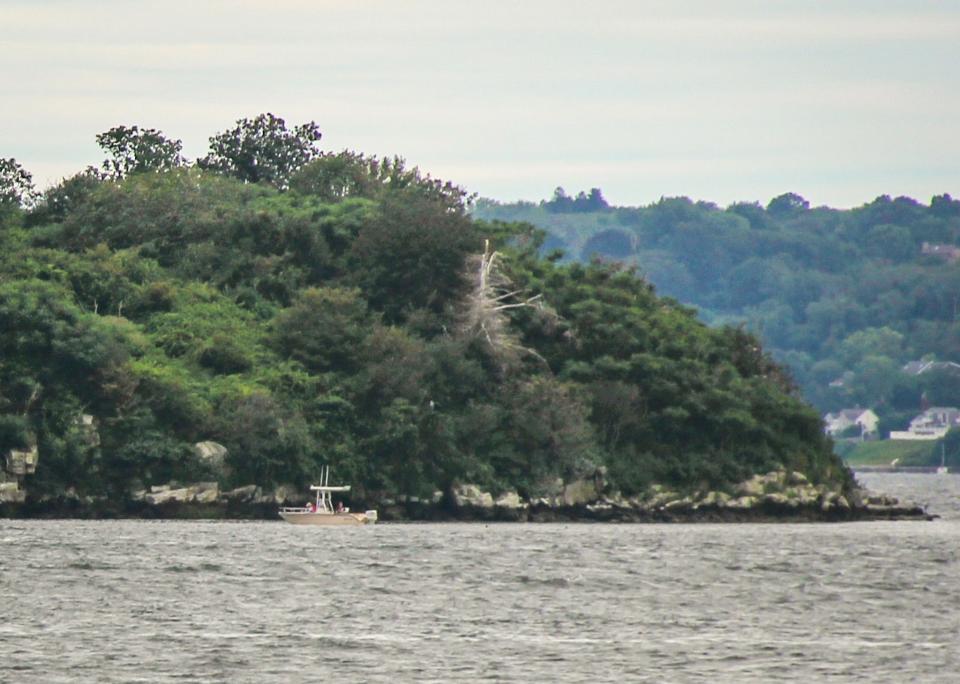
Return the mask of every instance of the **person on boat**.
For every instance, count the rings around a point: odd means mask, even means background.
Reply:
[[[337,503],[336,510],[337,513],[341,513],[344,511],[344,507],[342,501],[338,501]]]

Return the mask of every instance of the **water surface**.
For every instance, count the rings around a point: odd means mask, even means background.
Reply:
[[[960,602],[956,589],[960,573],[960,476],[870,474],[859,478],[872,488],[930,503],[940,521],[831,524],[414,524],[328,530],[266,522],[0,521],[0,682],[153,682],[436,681],[791,681],[954,682],[959,664]]]

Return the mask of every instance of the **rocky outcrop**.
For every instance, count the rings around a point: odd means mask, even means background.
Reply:
[[[453,489],[452,494],[455,505],[459,508],[472,508],[491,509],[494,505],[494,497],[488,492],[482,491],[476,484],[463,484]]]
[[[682,493],[661,485],[654,485],[642,494],[628,498],[616,491],[609,491],[603,478],[596,476],[544,487],[553,494],[526,501],[515,492],[508,492],[496,499],[476,484],[460,485],[453,490],[453,499],[460,518],[473,516],[479,519],[559,520],[683,521],[819,520],[854,520],[880,518],[928,519],[926,512],[920,506],[857,489],[848,492],[821,484],[813,485],[803,473],[778,470],[756,475],[732,488],[731,492],[710,490]]]
[[[214,474],[218,477],[225,478],[229,477],[229,469],[227,465],[227,458],[229,453],[226,447],[216,442],[210,441],[202,441],[195,444],[193,448],[198,460]]]
[[[18,481],[10,481],[8,482],[0,481],[0,503],[24,503],[26,496],[26,492],[20,489]]]
[[[19,477],[27,475],[31,475],[35,473],[38,461],[38,447],[34,445],[26,449],[12,449],[7,452],[5,462],[6,471],[12,475]]]
[[[220,494],[218,482],[202,482],[183,487],[174,487],[169,484],[152,486],[149,491],[145,491],[134,493],[133,498],[153,506],[157,506],[170,503],[195,503],[206,504],[218,502]]]
[[[222,492],[221,497],[224,501],[240,503],[258,503],[263,496],[261,488],[256,485],[252,484],[233,489],[228,491]]]

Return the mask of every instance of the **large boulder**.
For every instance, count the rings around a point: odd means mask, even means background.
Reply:
[[[25,502],[26,492],[19,489],[19,484],[15,481],[11,482],[0,482],[0,503],[21,503]]]
[[[217,482],[200,482],[188,486],[174,488],[170,484],[151,487],[151,492],[143,494],[143,500],[147,503],[153,505],[160,505],[172,502],[181,503],[214,503],[220,498],[219,486]]]
[[[494,501],[494,505],[500,508],[519,509],[528,507],[528,504],[522,500],[517,492],[511,490],[504,493]]]
[[[262,494],[261,488],[254,484],[243,486],[222,493],[222,498],[230,501],[234,501],[242,503],[251,503],[256,501]]]
[[[455,502],[458,507],[494,508],[494,500],[491,494],[481,490],[476,484],[463,484],[453,489],[452,493]]]
[[[38,447],[34,445],[27,449],[12,449],[7,452],[6,457],[6,470],[11,474],[21,477],[25,475],[30,475],[35,473],[38,460]]]
[[[74,420],[75,424],[82,435],[88,447],[94,448],[100,446],[101,442],[97,420],[95,416],[88,414],[81,414]]]
[[[220,444],[212,441],[202,441],[195,444],[193,448],[198,460],[208,468],[211,472],[224,477],[229,475],[227,463],[228,452],[227,448]]]
[[[559,498],[561,503],[566,506],[575,506],[584,505],[598,501],[600,497],[597,481],[593,478],[583,478],[566,484],[563,488],[562,494]]]

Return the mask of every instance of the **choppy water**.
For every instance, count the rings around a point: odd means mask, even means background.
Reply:
[[[421,524],[342,529],[308,528],[275,523],[104,521],[0,521],[0,682],[222,682],[380,681],[709,682],[791,681],[956,682],[960,658],[960,477],[872,475],[860,479],[873,488],[930,503],[942,521],[780,525]]]

